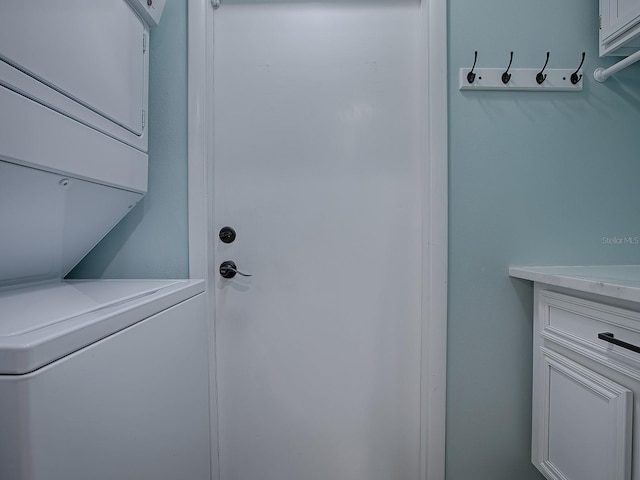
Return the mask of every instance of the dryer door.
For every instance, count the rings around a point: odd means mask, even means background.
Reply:
[[[105,0],[97,2],[82,0],[9,0],[0,2],[0,59],[114,122],[138,136],[142,135],[145,91],[145,28],[144,24],[125,0]]]

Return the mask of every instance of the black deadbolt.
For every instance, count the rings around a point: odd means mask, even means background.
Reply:
[[[232,243],[236,238],[236,233],[235,231],[232,227],[226,226],[220,230],[219,235],[220,240],[224,243]]]

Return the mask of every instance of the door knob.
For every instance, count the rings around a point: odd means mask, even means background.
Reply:
[[[235,262],[231,261],[224,261],[219,268],[219,272],[222,277],[228,279],[234,278],[236,274],[246,277],[250,277],[253,275],[240,272],[237,268]]]

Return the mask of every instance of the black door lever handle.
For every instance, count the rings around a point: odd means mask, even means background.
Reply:
[[[223,278],[230,279],[236,276],[236,274],[246,277],[250,277],[253,275],[244,273],[238,270],[235,262],[231,261],[224,261],[219,268],[219,273]]]

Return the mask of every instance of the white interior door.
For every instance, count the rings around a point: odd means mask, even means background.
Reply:
[[[227,0],[214,15],[214,215],[216,232],[228,224],[238,232],[234,243],[215,242],[216,265],[231,259],[251,277],[220,278],[215,281],[215,306],[220,470],[222,480],[419,480],[420,463],[422,218],[421,65],[420,1],[414,0],[339,1],[309,2]]]

